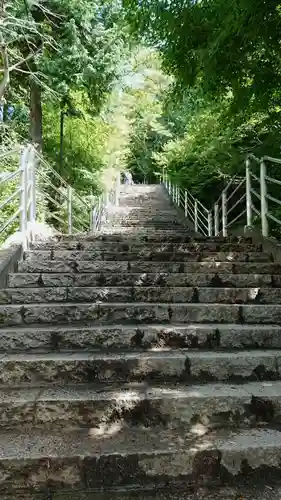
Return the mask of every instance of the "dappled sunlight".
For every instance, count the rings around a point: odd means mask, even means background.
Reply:
[[[201,440],[197,443],[193,444],[190,448],[190,452],[194,453],[202,451],[209,450],[214,448],[214,446],[213,442],[209,439],[206,438],[205,440]]]
[[[209,428],[201,423],[196,423],[190,427],[190,434],[200,437],[205,435],[205,434],[209,433]]]
[[[204,256],[204,262],[217,262],[221,263],[225,261],[226,262],[236,262],[237,260],[237,254],[233,253],[228,253],[226,254],[222,252],[215,252],[215,254],[211,254],[207,256]]]
[[[258,296],[260,292],[260,288],[252,288],[248,290],[248,298],[251,300],[255,300]]]
[[[229,261],[233,261],[237,260],[235,258],[235,254],[233,253],[227,253],[229,254],[225,255],[225,260]]]
[[[104,302],[105,301],[107,301],[110,293],[110,290],[107,288],[103,289],[99,289],[99,297],[95,302],[96,304],[100,304]]]
[[[102,439],[114,437],[116,435],[123,429],[122,423],[123,422],[120,421],[109,424],[105,423],[102,424],[98,427],[89,429],[89,437],[95,439]]]
[[[189,390],[188,387],[184,386],[181,388],[177,388],[172,386],[168,387],[166,386],[162,386],[164,387],[158,387],[148,388],[146,392],[149,396],[154,397],[161,397],[176,398],[197,397],[201,397],[202,395],[199,390]]]
[[[153,346],[151,347],[145,351],[149,352],[166,352],[173,351],[173,349],[171,347],[167,346]]]
[[[143,389],[138,391],[121,391],[117,393],[113,393],[113,398],[116,402],[120,403],[124,402],[129,403],[131,402],[133,404],[138,402],[142,400],[143,398],[141,394],[143,393]]]
[[[200,266],[200,267],[205,268],[212,268],[210,267],[219,268],[221,266],[222,262],[206,260],[203,262],[199,262]]]
[[[135,285],[142,286],[145,282],[148,276],[148,274],[146,273],[144,273],[140,275],[135,283]]]

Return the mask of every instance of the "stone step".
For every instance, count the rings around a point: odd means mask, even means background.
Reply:
[[[160,286],[152,287],[147,286],[125,287],[87,287],[48,287],[24,288],[14,288],[0,289],[0,304],[19,304],[52,303],[90,303],[90,304],[135,302],[162,303],[181,303],[236,304],[281,304],[281,288],[241,288],[173,287]]]
[[[0,353],[8,353],[30,351],[38,352],[88,350],[106,350],[110,348],[116,351],[127,349],[131,350],[138,349],[193,348],[214,350],[223,349],[256,349],[260,348],[281,349],[281,327],[274,325],[205,324],[173,325],[120,325],[116,324],[112,326],[82,326],[76,325],[48,326],[10,327],[1,329]]]
[[[188,349],[145,352],[141,351],[108,353],[89,353],[83,352],[61,353],[41,353],[7,354],[2,356],[0,360],[0,386],[5,387],[18,387],[31,385],[37,387],[61,385],[66,386],[70,384],[105,383],[145,382],[154,381],[165,383],[171,382],[190,384],[194,383],[221,382],[235,383],[250,381],[275,381],[281,379],[281,350],[269,351],[259,350],[237,351],[192,351]]]
[[[62,235],[62,234],[54,236],[48,239],[47,242],[81,242],[82,244],[85,242],[93,242],[100,241],[104,242],[108,241],[121,242],[125,242],[134,240],[136,242],[174,242],[178,243],[187,242],[204,242],[229,243],[252,243],[252,238],[247,237],[235,236],[224,237],[220,236],[215,236],[207,238],[201,235],[192,233],[186,229],[182,230],[159,231],[145,230],[141,230],[133,231],[131,236],[125,232],[118,232],[113,229],[109,232],[104,231],[98,232],[93,235],[88,233],[79,233],[76,235]]]
[[[181,219],[183,219],[178,212],[174,210],[170,210],[165,212],[162,210],[156,210],[152,208],[149,209],[145,208],[126,207],[126,208],[118,210],[118,212],[111,213],[108,214],[110,221],[115,222],[118,224],[123,223],[141,224],[145,225],[148,224],[153,224],[157,222],[165,224],[166,223],[172,224],[181,225]]]
[[[220,287],[233,288],[254,287],[281,287],[281,275],[254,274],[228,274],[200,273],[195,274],[181,273],[131,273],[127,272],[122,274],[100,273],[77,274],[73,273],[22,273],[10,274],[9,279],[9,287],[17,288],[48,287],[59,287],[108,286],[130,286],[135,287],[164,286],[177,287],[181,286],[204,287]]]
[[[137,252],[119,252],[115,251],[107,252],[97,250],[93,251],[80,251],[58,250],[36,250],[25,252],[24,256],[25,260],[30,260],[43,261],[47,260],[66,261],[73,260],[79,262],[83,260],[89,261],[93,260],[106,261],[136,261],[140,260],[144,261],[169,262],[173,261],[178,262],[213,262],[223,262],[227,261],[234,262],[272,262],[272,255],[261,252],[211,252],[207,251],[199,252],[177,251],[179,252],[147,251],[141,249]]]
[[[156,199],[152,200],[148,203],[144,203],[140,200],[134,200],[130,200],[134,202],[129,204],[121,204],[117,207],[112,205],[108,207],[108,213],[114,217],[118,217],[119,214],[128,214],[134,216],[135,218],[138,214],[141,218],[158,215],[161,217],[170,216],[175,216],[179,217],[182,212],[179,208],[169,203],[165,200],[160,201]]]
[[[156,219],[154,220],[139,221],[138,219],[134,220],[125,220],[116,222],[113,226],[121,228],[123,227],[134,228],[140,228],[145,229],[145,228],[169,230],[177,229],[180,230],[180,229],[184,230],[184,227],[180,221],[179,223],[176,219],[172,219],[168,221],[161,221]],[[112,223],[110,220],[109,223],[110,227],[112,227]]]
[[[213,429],[228,428],[244,428],[256,426],[281,425],[281,382],[264,383],[258,382],[250,382],[240,385],[219,384],[193,385],[168,385],[158,386],[138,383],[119,386],[89,386],[42,388],[27,387],[29,388],[0,390],[0,428],[8,429],[30,427],[45,428],[78,428],[106,426],[118,424],[134,427],[150,427],[161,426],[165,428],[184,427],[186,431],[197,424],[203,432]]]
[[[181,221],[178,220],[178,216],[173,215],[165,216],[153,215],[145,217],[141,217],[137,215],[134,217],[130,215],[123,215],[113,217],[109,217],[105,224],[105,225],[109,226],[132,227],[140,227],[144,228],[149,227],[153,228],[153,227],[166,229],[185,228]]]
[[[131,223],[134,225],[143,225],[145,228],[147,224],[154,224],[155,222],[166,225],[169,224],[173,230],[173,223],[177,226],[182,226],[182,223],[184,220],[183,216],[176,211],[171,211],[165,212],[153,209],[150,210],[146,209],[130,207],[130,208],[127,207],[117,213],[107,213],[107,222],[118,225],[125,223]]]
[[[199,435],[195,432],[181,432],[159,428],[155,433],[148,429],[129,429],[113,424],[107,427],[82,431],[46,432],[31,430],[27,433],[16,431],[4,432],[0,434],[1,448],[1,488],[2,492],[33,487],[37,491],[48,490],[52,485],[52,490],[63,494],[64,488],[70,489],[124,487],[138,488],[165,486],[198,486],[198,482],[207,486],[215,486],[244,481],[259,482],[262,474],[263,480],[272,482],[280,477],[280,464],[281,432],[274,430],[257,429],[236,431],[213,431],[206,435]]]
[[[94,260],[90,261],[82,260],[43,260],[30,259],[19,262],[18,269],[20,273],[103,273],[107,272],[116,273],[189,273],[212,273],[221,275],[228,274],[252,274],[281,275],[281,264],[272,262],[217,262],[213,261],[195,262],[179,262],[137,261],[102,261]]]
[[[109,212],[112,217],[118,217],[118,213],[119,214],[133,215],[133,218],[137,213],[140,217],[144,216],[146,217],[159,215],[164,217],[168,216],[169,217],[180,217],[180,212],[178,208],[171,205],[167,205],[166,200],[161,203],[157,202],[152,205],[145,206],[141,204],[137,204],[135,200],[134,205],[120,205],[117,207],[109,207]]]
[[[171,223],[163,225],[158,225],[154,224],[149,226],[141,225],[135,225],[115,223],[114,222],[114,226],[111,221],[108,221],[103,224],[103,234],[108,234],[106,233],[112,234],[114,228],[114,233],[122,233],[125,235],[133,235],[137,236],[141,231],[144,232],[150,231],[152,233],[158,230],[165,232],[175,230],[179,231],[182,233],[187,231],[186,227],[182,224],[175,225],[174,223]]]
[[[31,250],[68,250],[77,251],[86,250],[89,252],[93,252],[97,251],[102,252],[108,252],[114,245],[114,250],[122,253],[130,251],[134,253],[142,251],[147,252],[200,252],[204,251],[213,252],[258,252],[262,251],[262,247],[259,245],[237,242],[239,243],[220,242],[206,241],[202,242],[198,241],[184,243],[164,242],[150,242],[141,244],[138,242],[132,241],[122,242],[116,241],[113,246],[111,241],[90,241],[84,240],[81,242],[73,240],[68,241],[63,241],[58,243],[50,241],[45,242],[39,241],[30,245]]]
[[[135,490],[127,488],[119,488],[107,491],[98,491],[95,489],[86,488],[80,491],[65,489],[53,492],[51,488],[49,490],[49,500],[280,500],[281,496],[281,488],[278,484],[274,484],[268,480],[266,485],[255,482],[255,484],[246,486],[237,480],[236,486],[213,487],[210,485],[206,487],[198,485],[189,487],[185,485],[181,488],[178,484],[176,488],[165,486],[162,488],[158,487],[156,492],[154,487],[142,487]],[[46,492],[38,492],[28,493],[21,490],[19,500],[46,500]],[[3,500],[15,500],[15,492],[3,495]]]
[[[121,199],[118,207],[113,206],[109,206],[108,211],[110,214],[117,215],[125,211],[131,211],[135,214],[140,213],[153,213],[151,214],[157,213],[161,214],[170,213],[174,213],[179,216],[183,211],[173,204],[170,200],[166,199],[159,200],[155,197],[150,199],[142,197],[135,198],[131,197],[127,197],[122,200]]]
[[[62,324],[81,323],[101,325],[121,323],[128,324],[160,324],[205,323],[270,324],[281,325],[281,305],[264,305],[258,304],[252,305],[212,304],[211,308],[209,304],[174,304],[169,303],[165,304],[137,302],[133,303],[101,303],[97,304],[85,303],[57,303],[5,305],[0,305],[0,325],[5,326],[39,324]]]

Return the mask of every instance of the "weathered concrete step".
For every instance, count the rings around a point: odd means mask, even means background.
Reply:
[[[239,428],[260,425],[278,426],[281,422],[281,382],[264,383],[258,382],[251,382],[240,385],[219,384],[193,385],[172,385],[156,386],[136,383],[119,386],[100,386],[96,388],[89,386],[54,388],[26,388],[6,390],[0,390],[0,428],[10,429],[18,427],[22,429],[28,426],[47,428],[94,427],[116,425],[174,428],[181,426],[188,430],[190,426],[201,425],[201,431],[205,432],[209,429],[234,427]]]
[[[90,350],[105,349],[111,348],[115,350],[134,349],[192,348],[213,350],[220,349],[255,349],[262,348],[281,349],[281,327],[273,325],[206,324],[172,325],[120,325],[116,324],[112,326],[74,326],[70,325],[58,326],[45,326],[13,327],[1,329],[0,352],[5,353],[36,351],[37,352]]]
[[[81,242],[73,240],[68,241],[62,241],[58,243],[50,241],[44,242],[36,242],[31,245],[31,250],[68,250],[77,251],[86,250],[90,252],[100,251],[104,252],[110,250],[114,244],[114,250],[120,252],[125,252],[129,251],[134,253],[141,251],[149,252],[153,251],[164,252],[181,252],[185,251],[190,252],[200,251],[219,252],[258,252],[262,251],[262,247],[259,245],[251,244],[246,242],[244,243],[239,242],[237,243],[207,241],[197,241],[184,243],[164,242],[147,242],[142,244],[138,242],[128,240],[127,242],[112,242],[96,240],[98,241],[90,241],[84,240]]]
[[[252,243],[252,238],[248,238],[234,236],[226,237],[219,236],[207,238],[198,234],[192,233],[186,229],[184,230],[170,230],[162,231],[142,230],[138,229],[137,231],[132,231],[132,235],[127,231],[119,232],[111,229],[111,232],[103,231],[92,235],[88,233],[80,233],[76,235],[60,235],[54,236],[48,239],[47,242],[82,242],[94,242],[99,241],[108,242],[106,241],[123,242],[131,241],[140,242],[173,242],[183,243],[209,241],[207,242],[226,243]]]
[[[281,305],[251,305],[213,304],[211,308],[209,304],[184,304],[134,303],[102,303],[98,304],[84,303],[75,304],[67,303],[55,303],[15,305],[0,305],[0,325],[5,326],[39,324],[65,324],[77,323],[102,325],[119,323],[130,324],[174,324],[191,323],[234,323],[241,324],[245,323],[252,324],[281,324]]]
[[[118,214],[127,213],[135,217],[139,214],[141,216],[151,213],[152,215],[157,214],[164,216],[166,215],[173,214],[177,216],[182,215],[182,211],[176,206],[169,202],[171,200],[165,199],[160,200],[156,198],[153,198],[150,200],[127,198],[128,203],[124,204],[124,202],[117,207],[109,207],[108,213],[113,216],[118,216]]]
[[[151,287],[147,286],[125,287],[107,287],[105,288],[101,287],[52,287],[18,288],[0,289],[0,304],[24,304],[73,302],[77,304],[82,303],[122,303],[127,302],[131,303],[136,302],[161,303],[178,303],[241,304],[281,304],[281,288],[241,288],[173,287],[161,286]]]
[[[171,210],[164,212],[162,210],[158,210],[154,208],[147,209],[141,208],[127,207],[122,210],[120,209],[117,213],[113,213],[109,214],[109,222],[115,222],[118,224],[127,223],[135,225],[153,225],[155,222],[161,224],[171,224],[171,229],[173,229],[173,224],[180,225],[183,219],[177,211]]]
[[[187,349],[175,350],[177,351],[127,352],[121,352],[112,354],[79,352],[73,353],[49,353],[45,354],[33,353],[3,355],[0,360],[0,385],[7,387],[18,387],[32,383],[33,387],[47,385],[104,382],[110,383],[123,382],[135,382],[150,381],[196,383],[215,381],[221,382],[272,381],[281,380],[281,350],[269,351],[259,350],[220,352],[191,351]]]
[[[143,261],[95,261],[63,260],[59,261],[51,260],[37,260],[33,259],[19,262],[18,269],[20,273],[95,273],[103,273],[107,272],[118,273],[182,273],[194,273],[235,274],[260,274],[281,275],[281,264],[270,262],[216,262],[212,261],[196,262],[174,262]]]
[[[213,487],[203,487],[199,486],[188,488],[186,484],[182,487],[172,488],[167,487],[157,488],[157,492],[152,485],[152,492],[150,488],[138,488],[135,490],[125,488],[112,491],[96,491],[96,489],[83,489],[83,491],[64,490],[60,492],[54,492],[52,496],[50,491],[50,500],[280,500],[281,496],[281,487],[271,482],[267,479],[267,485],[261,484],[261,481],[257,484],[245,486],[242,483],[235,486]],[[31,494],[21,491],[20,500],[46,500],[46,493],[38,493],[34,492]],[[15,500],[15,492],[10,495],[5,493],[3,500]],[[249,477],[248,482],[251,482]]]
[[[154,206],[145,206],[140,204],[139,206],[132,206],[134,205],[126,206],[123,205],[118,207],[114,210],[110,209],[107,215],[110,219],[118,221],[126,219],[134,221],[137,223],[138,221],[142,222],[165,221],[174,221],[179,222],[183,217],[182,213],[174,207],[169,205],[164,208],[158,204],[154,204]]]
[[[185,262],[191,262],[214,261],[222,262],[226,261],[235,262],[272,262],[271,255],[260,252],[213,252],[205,251],[201,252],[195,251],[191,252],[187,251],[170,252],[156,251],[151,251],[140,248],[139,252],[115,252],[117,251],[106,252],[97,250],[89,252],[87,251],[49,250],[35,250],[26,252],[24,256],[26,260],[44,261],[46,260],[67,261],[69,260],[80,261],[84,260],[89,261],[94,260],[105,261],[133,261],[144,260],[162,262],[166,261]]]
[[[144,206],[141,204],[136,204],[128,206],[124,205],[120,205],[116,207],[109,209],[108,214],[113,217],[118,217],[119,214],[133,215],[133,218],[136,217],[136,214],[141,217],[145,216],[146,217],[159,215],[161,217],[179,217],[181,213],[178,208],[177,208],[172,205],[167,205],[166,202],[162,203],[157,202],[152,205]]]
[[[160,211],[154,210],[151,211],[139,209],[135,210],[130,207],[130,209],[126,208],[121,212],[117,214],[109,214],[107,219],[106,224],[110,225],[111,223],[112,227],[125,225],[129,225],[147,227],[152,227],[155,223],[158,225],[168,226],[171,230],[177,227],[182,227],[183,218],[178,212],[170,211],[165,214]]]
[[[262,474],[263,481],[277,479],[280,474],[281,432],[271,430],[244,430],[239,432],[217,431],[201,436],[191,433],[158,429],[155,433],[148,429],[122,429],[113,425],[107,428],[93,429],[89,432],[46,432],[32,431],[22,434],[15,431],[0,434],[1,446],[1,459],[2,477],[0,487],[3,491],[18,488],[27,489],[31,485],[40,491],[51,485],[53,490],[57,490],[62,494],[64,488],[76,489],[80,488],[117,487],[127,486],[143,488],[147,486],[167,485],[172,486],[178,483],[198,486],[198,481],[206,486],[239,482],[249,480],[256,482]]]
[[[178,217],[172,215],[168,217],[154,216],[148,216],[143,218],[139,217],[133,218],[129,216],[116,217],[112,217],[104,224],[112,227],[120,226],[118,227],[139,227],[144,228],[148,227],[148,228],[173,229],[177,229],[184,228],[181,221],[178,220]]]
[[[228,274],[200,273],[189,274],[187,273],[131,273],[127,272],[122,274],[118,273],[90,273],[86,274],[64,273],[18,273],[9,275],[9,287],[17,288],[47,287],[53,287],[74,286],[78,287],[89,286],[130,286],[134,287],[157,286],[166,286],[177,287],[181,286],[202,287],[235,287],[281,287],[281,275],[254,274]]]
[[[139,221],[137,218],[134,222],[134,220],[125,220],[114,223],[114,227],[125,228],[140,228],[144,229],[147,228],[164,229],[162,230],[168,229],[166,230],[180,229],[184,230],[184,226],[179,222],[176,219],[168,221],[160,221],[156,219],[154,221],[152,220]],[[110,226],[112,227],[112,222],[109,222]]]

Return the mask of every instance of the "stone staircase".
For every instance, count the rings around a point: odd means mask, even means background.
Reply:
[[[34,244],[9,280],[9,288],[0,291],[1,352],[0,357],[0,498],[64,500],[156,498],[226,500],[273,500],[281,497],[276,485],[281,480],[281,266],[248,239],[203,238],[191,232],[160,186],[131,186],[122,191],[119,209],[111,214],[101,234],[62,237]]]

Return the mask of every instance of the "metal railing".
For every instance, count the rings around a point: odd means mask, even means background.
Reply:
[[[233,177],[222,191],[216,203],[209,210],[186,189],[180,187],[169,180],[167,173],[163,174],[162,181],[175,204],[182,208],[185,214],[194,224],[195,231],[207,236],[220,235],[227,236],[230,228],[236,225],[243,225],[248,228],[260,225],[262,236],[267,237],[272,234],[272,226],[281,227],[281,197],[280,193],[281,179],[281,170],[276,171],[276,177],[267,175],[269,167],[274,169],[273,165],[281,165],[281,159],[265,156],[259,159],[250,153],[245,160],[245,177]],[[280,206],[280,217],[276,215]]]
[[[183,209],[186,217],[190,219],[194,223],[195,231],[207,236],[211,236],[213,232],[212,223],[213,225],[212,213],[196,198],[187,190],[178,186],[178,185],[172,183],[168,178],[167,174],[165,174],[162,179],[165,186],[174,203],[179,207]]]
[[[82,197],[49,165],[32,145],[22,148],[16,148],[8,152],[0,153],[0,246],[10,234],[20,231],[23,243],[26,248],[33,237],[33,231],[35,222],[44,222],[62,232],[69,234],[91,231],[93,233],[100,230],[101,224],[106,211],[106,207],[111,203],[118,205],[119,201],[120,183],[119,174],[112,181],[112,185],[107,192],[97,197],[90,196]]]

